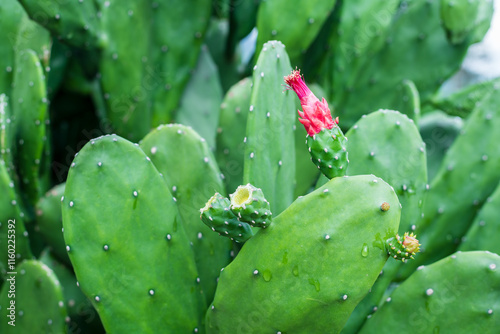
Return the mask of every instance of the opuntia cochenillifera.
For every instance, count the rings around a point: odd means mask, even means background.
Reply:
[[[338,117],[333,121],[327,101],[324,98],[320,101],[310,90],[304,82],[299,70],[294,70],[291,74],[285,77],[284,79],[289,89],[294,90],[300,100],[303,110],[298,112],[300,117],[299,121],[303,124],[306,129],[308,134],[306,142],[308,146],[312,161],[321,171],[324,175],[331,179],[335,177],[345,175],[348,163],[347,144],[347,139],[338,125]]]

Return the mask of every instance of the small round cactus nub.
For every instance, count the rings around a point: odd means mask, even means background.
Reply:
[[[272,213],[270,210],[270,204],[265,198],[261,189],[249,184],[238,187],[234,193],[230,195],[231,201],[231,209],[235,215],[237,215],[239,220],[247,223],[252,226],[266,228],[272,223]]]
[[[418,240],[414,234],[406,232],[402,238],[398,235],[387,240],[386,241],[386,248],[389,255],[395,259],[404,262],[409,259],[414,259],[414,255],[420,251],[420,245]]]
[[[389,203],[385,202],[383,202],[380,207],[381,211],[385,211],[384,212],[389,210],[390,208],[390,207]]]
[[[214,231],[219,233],[222,236],[228,237],[238,242],[244,242],[254,235],[248,224],[239,221],[235,214],[230,209],[230,203],[229,199],[224,197],[218,193],[215,193],[206,204],[204,208],[200,209],[201,215],[200,217],[203,222]]]

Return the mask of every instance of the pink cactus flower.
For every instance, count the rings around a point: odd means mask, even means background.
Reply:
[[[327,102],[323,97],[321,102],[311,91],[304,82],[303,78],[300,74],[300,70],[293,70],[291,74],[284,77],[284,80],[287,85],[287,89],[293,90],[296,93],[300,100],[303,111],[298,110],[299,116],[300,116],[299,120],[304,126],[309,136],[313,136],[325,128],[327,129],[331,129],[338,124],[338,117],[333,121],[330,110]]]

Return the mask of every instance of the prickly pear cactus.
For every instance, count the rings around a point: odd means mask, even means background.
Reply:
[[[476,250],[475,252],[460,252],[456,253],[428,266],[422,266],[410,277],[394,290],[387,302],[368,319],[359,334],[377,333],[395,333],[399,332],[416,333],[450,332],[457,333],[495,333],[500,325],[498,301],[500,297],[500,255]]]
[[[311,160],[324,175],[330,179],[339,176],[345,175],[348,163],[346,143],[347,145],[347,140],[342,131],[338,125],[338,118],[333,120],[328,104],[323,97],[321,102],[311,91],[304,82],[299,70],[295,70],[284,78],[287,88],[294,91],[300,100],[303,111],[298,111],[300,117],[299,120],[304,126],[307,132],[306,144],[311,155]]]
[[[236,215],[231,209],[231,203],[229,199],[224,197],[218,193],[215,193],[200,211],[202,221],[214,231],[218,233],[222,236],[226,236],[239,243],[243,243],[253,236],[253,232],[249,224],[245,222],[241,222]]]
[[[434,108],[442,110],[452,116],[456,116],[465,117],[469,116],[479,103],[490,95],[493,94],[498,94],[500,87],[500,78],[495,78],[495,79],[466,86],[465,88],[448,96],[436,96],[431,102]]]
[[[440,16],[450,42],[454,44],[458,44],[462,43],[468,38],[472,39],[473,43],[481,40],[489,27],[493,12],[493,1],[469,0],[440,0]]]
[[[243,181],[244,147],[244,139],[246,134],[247,118],[250,106],[250,99],[252,80],[249,78],[245,78],[232,86],[226,94],[220,108],[219,125],[216,138],[216,157],[226,185],[226,189],[228,193],[234,191]]]
[[[2,159],[0,161],[0,191],[2,195],[0,199],[0,238],[2,247],[6,247],[1,251],[4,255],[0,261],[0,269],[2,276],[7,272],[11,272],[15,270],[15,264],[25,259],[30,259],[32,255],[29,243],[28,234],[25,228],[24,221],[24,215],[21,211],[19,203],[20,201],[15,191],[13,182],[10,178]]]
[[[222,101],[223,93],[216,65],[213,60],[207,47],[204,45],[201,50],[197,65],[191,78],[187,85],[180,102],[180,106],[175,115],[175,122],[192,127],[201,137],[205,138],[210,148],[215,149],[215,138],[219,115],[218,111]]]
[[[407,276],[417,265],[431,263],[455,251],[461,238],[468,230],[480,206],[494,190],[500,180],[500,171],[497,167],[500,163],[500,150],[498,150],[499,132],[495,131],[500,127],[500,113],[497,106],[500,102],[500,95],[492,94],[481,102],[470,116],[445,157],[438,173],[431,183],[423,208],[424,217],[421,224],[417,225],[416,231],[423,246],[421,254],[413,261],[404,267]]]
[[[50,31],[60,40],[73,46],[83,48],[90,49],[99,47],[100,34],[97,10],[97,6],[95,1],[62,2],[51,2],[50,4],[38,1],[30,0],[21,0],[20,2],[31,18]]]
[[[19,163],[19,171],[21,186],[27,196],[30,203],[35,205],[41,193],[45,192],[40,181],[40,168],[44,155],[44,146],[48,145],[46,125],[48,124],[48,104],[44,72],[41,63],[34,51],[28,50],[16,55],[16,67],[13,80],[12,105],[13,111],[16,115],[17,135],[19,142],[17,153],[15,158]]]
[[[214,234],[211,230],[202,224],[199,217],[199,209],[214,192],[225,194],[223,184],[218,167],[205,139],[199,136],[192,128],[176,124],[171,124],[166,126],[160,126],[149,134],[141,141],[140,146],[164,178],[175,199],[175,203],[178,208],[187,236],[193,247],[196,263],[200,277],[202,290],[208,301],[212,300],[215,290],[218,277],[221,269],[230,262],[231,241]]]
[[[315,0],[307,2],[291,2],[284,0],[275,0],[271,1],[264,1],[260,4],[257,19],[257,29],[259,32],[257,43],[257,52],[260,52],[264,43],[269,40],[273,39],[277,39],[283,42],[291,51],[290,57],[294,66],[300,58],[302,52],[306,50],[312,42],[330,13],[334,8],[336,0]]]
[[[272,223],[272,213],[270,209],[270,204],[266,199],[261,189],[257,188],[250,184],[246,184],[238,187],[234,193],[230,195],[230,206],[231,210],[241,221],[246,222],[252,226],[266,228]]]
[[[291,67],[284,45],[277,40],[265,43],[253,72],[253,84],[250,107],[247,121],[245,154],[243,183],[250,183],[257,187],[262,189],[271,205],[272,212],[276,215],[288,207],[293,200],[294,188],[295,163],[294,136],[293,129],[295,121],[294,116],[290,111],[294,108],[293,96],[287,92],[283,92],[281,84],[284,76],[291,72]]]
[[[496,190],[489,196],[474,220],[471,226],[463,238],[461,243],[458,249],[462,251],[479,250],[486,250],[500,255],[500,246],[497,239],[500,232],[500,220],[497,218],[500,217],[500,186],[497,186]]]
[[[64,302],[67,312],[67,316],[65,320],[67,327],[67,333],[79,332],[84,333],[103,333],[102,324],[96,311],[93,307],[90,301],[83,293],[80,288],[76,278],[72,270],[67,267],[56,260],[52,253],[46,249],[40,255],[38,260],[50,268],[56,276],[61,286],[64,298]]]
[[[247,241],[234,261],[223,270],[214,301],[208,311],[206,319],[208,333],[308,333],[338,333],[356,305],[368,291],[377,277],[388,257],[383,240],[393,236],[398,227],[400,215],[399,201],[391,187],[382,180],[372,175],[334,178],[323,187],[297,200],[276,218],[271,226],[261,230],[253,237]],[[390,209],[386,211],[380,210],[383,202],[390,204]],[[266,256],[261,256],[262,249],[266,249]]]
[[[0,313],[3,321],[0,324],[1,332],[6,334],[25,333],[58,333],[62,334],[67,332],[66,325],[67,316],[61,284],[53,271],[44,264],[35,260],[26,260],[16,267],[16,275],[8,275],[2,287],[0,295],[0,301],[2,306]]]
[[[62,230],[63,225],[62,220],[61,204],[61,199],[64,194],[65,188],[65,183],[53,187],[36,203],[36,218],[37,228],[44,239],[50,247],[52,252],[58,259],[66,264],[71,264],[67,252]]]
[[[403,208],[399,233],[403,233],[409,230],[413,230],[421,217],[422,207],[427,185],[427,175],[425,145],[414,122],[405,115],[393,110],[379,110],[361,118],[346,134],[349,139],[349,155],[351,162],[348,174],[353,175],[372,173],[382,178],[394,188]]]
[[[107,332],[117,333],[130,332],[153,333],[166,330],[171,333],[192,332],[201,329],[201,317],[205,308],[204,297],[201,292],[194,256],[176,205],[165,180],[153,165],[151,161],[139,147],[120,137],[113,135],[92,140],[78,153],[69,172],[62,206],[64,234],[68,252],[81,288],[97,310]]]
[[[432,181],[438,172],[446,153],[460,132],[463,127],[464,122],[462,118],[455,116],[450,116],[442,111],[436,110],[437,111],[429,112],[422,116],[418,123],[419,127],[419,131],[425,144],[426,150],[428,177],[429,181]]]

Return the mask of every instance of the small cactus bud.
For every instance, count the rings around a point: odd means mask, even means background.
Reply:
[[[250,227],[247,223],[240,222],[233,212],[230,209],[230,203],[229,199],[224,197],[218,193],[215,193],[206,204],[204,208],[200,209],[201,215],[200,217],[203,222],[214,231],[219,233],[220,235],[228,237],[238,242],[244,242],[254,235]]]
[[[265,198],[261,189],[249,184],[238,187],[234,193],[230,195],[231,201],[231,209],[234,214],[238,216],[239,220],[247,223],[253,226],[265,228],[269,226],[272,220],[272,215],[269,202]]]
[[[398,234],[394,237],[390,238],[385,241],[387,251],[389,255],[395,259],[400,260],[404,262],[409,259],[413,259],[415,254],[419,252],[420,245],[416,237],[413,233],[409,234],[406,232],[402,239]]]
[[[313,136],[324,129],[331,129],[338,123],[338,119],[333,120],[327,102],[323,97],[321,101],[312,93],[303,80],[303,78],[300,74],[300,70],[295,70],[289,75],[284,78],[288,89],[292,90],[296,93],[300,100],[303,110],[298,112],[300,116],[299,120],[304,126],[309,136]]]
[[[308,134],[306,142],[309,148],[313,163],[320,169],[322,173],[330,179],[336,177],[345,175],[348,163],[347,150],[347,139],[338,125],[338,117],[333,121],[327,101],[324,98],[320,101],[310,90],[305,83],[301,75],[299,70],[295,70],[289,75],[284,78],[288,89],[292,90],[296,93],[300,100],[303,111],[298,111],[300,117],[299,120],[304,126]]]
[[[420,251],[419,250],[420,245],[418,240],[417,240],[415,235],[413,233],[409,234],[406,232],[403,237],[403,245],[409,253],[411,253],[415,254]]]
[[[380,207],[381,211],[385,211],[384,212],[389,210],[390,208],[390,207],[389,203],[385,202],[383,202]]]

